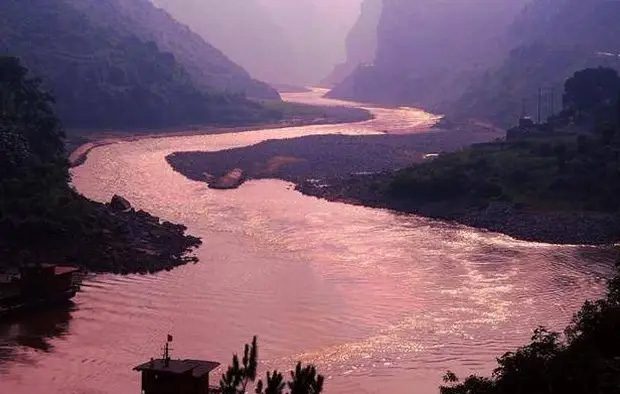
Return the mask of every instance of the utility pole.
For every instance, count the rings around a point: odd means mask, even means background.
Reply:
[[[538,122],[537,122],[540,126],[541,122],[541,108],[542,92],[542,88],[539,87],[538,92],[538,103],[537,110],[538,114],[537,118]]]
[[[554,116],[555,114],[555,88],[552,88],[551,91],[551,116]]]

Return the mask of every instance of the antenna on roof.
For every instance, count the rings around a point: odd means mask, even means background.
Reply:
[[[170,352],[169,343],[172,342],[173,338],[172,335],[168,334],[167,336],[167,340],[165,344],[163,357],[164,363],[164,365],[167,367],[169,365],[170,357]]]

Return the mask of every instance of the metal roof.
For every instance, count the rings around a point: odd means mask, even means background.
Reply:
[[[199,378],[205,376],[213,370],[219,367],[220,363],[211,361],[195,360],[188,359],[182,360],[176,360],[170,359],[167,366],[164,359],[155,359],[134,367],[134,370],[139,371],[150,371],[170,373],[179,375],[191,373],[193,377]]]

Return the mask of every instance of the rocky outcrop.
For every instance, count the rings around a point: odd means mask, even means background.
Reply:
[[[535,112],[539,88],[543,89],[543,118],[560,108],[562,85],[567,78],[580,69],[601,66],[620,68],[618,57],[620,50],[620,2],[605,0],[507,0],[475,2],[440,0],[384,0],[384,7],[378,30],[378,42],[377,53],[373,64],[360,67],[329,93],[330,97],[343,98],[382,103],[415,105],[445,114],[456,120],[481,119],[505,127],[514,124],[524,109],[531,114]]]
[[[360,68],[333,89],[329,96],[394,104],[415,104],[432,109],[447,98],[456,96],[465,89],[470,77],[497,59],[504,49],[501,38],[504,31],[527,0],[505,0],[478,2],[438,0],[384,0],[382,13],[378,29],[378,45],[374,64]]]
[[[120,211],[127,211],[132,208],[130,202],[124,198],[118,195],[114,195],[111,200],[110,203],[110,207],[115,210]]]
[[[208,187],[212,189],[217,189],[221,190],[234,189],[240,186],[245,180],[245,174],[243,170],[239,168],[236,168],[229,171],[224,175],[220,177],[212,179],[208,182]]]
[[[382,10],[382,0],[364,0],[361,6],[360,16],[347,37],[346,43],[347,51],[347,57],[345,62],[337,65],[331,73],[323,80],[322,84],[330,87],[340,83],[361,65],[373,63],[377,46],[377,30]]]
[[[174,17],[186,24],[259,79],[273,83],[314,86],[330,72],[334,65],[344,59],[344,40],[348,31],[355,21],[355,10],[360,0],[164,0],[153,0],[154,3],[170,12]]]

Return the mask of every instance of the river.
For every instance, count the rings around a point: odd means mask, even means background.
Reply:
[[[370,108],[376,119],[356,124],[299,127],[228,134],[182,136],[124,141],[95,148],[83,165],[73,169],[73,183],[80,192],[93,199],[106,202],[117,192],[137,206],[168,220],[187,224],[190,233],[202,237],[204,244],[196,253],[201,262],[153,275],[99,275],[88,278],[70,310],[49,311],[30,318],[0,323],[0,392],[16,394],[139,393],[139,378],[132,367],[159,354],[167,333],[174,335],[172,357],[203,358],[226,363],[255,334],[259,336],[261,367],[287,370],[298,360],[315,363],[326,378],[326,393],[436,393],[444,371],[490,374],[497,356],[527,341],[538,324],[561,330],[585,299],[601,296],[612,269],[612,254],[605,249],[520,242],[506,236],[414,216],[320,200],[297,193],[290,184],[276,180],[251,181],[232,191],[211,191],[205,184],[188,180],[172,170],[163,158],[174,151],[223,149],[251,145],[264,140],[314,134],[343,133],[357,135],[389,131],[418,133],[434,121],[433,116],[411,108]],[[326,104],[335,102],[319,98],[316,92],[288,95],[289,100]],[[219,372],[211,378],[217,383]]]

